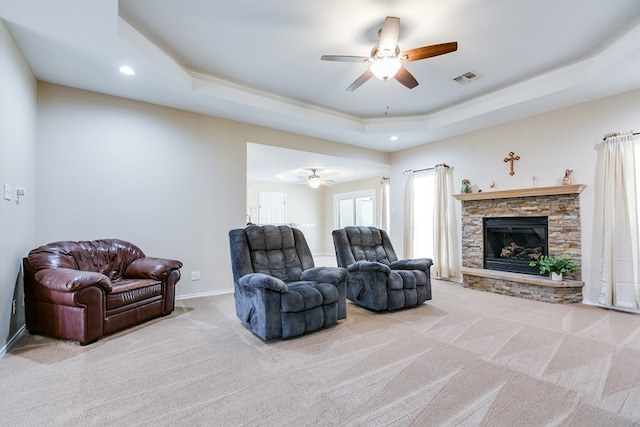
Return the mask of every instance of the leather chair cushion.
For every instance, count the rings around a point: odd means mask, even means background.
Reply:
[[[160,281],[152,279],[124,279],[112,282],[112,292],[108,293],[106,297],[106,310],[113,310],[131,304],[147,300],[156,296],[162,297],[162,285]]]

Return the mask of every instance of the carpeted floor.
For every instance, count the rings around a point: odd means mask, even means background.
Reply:
[[[434,300],[414,309],[377,315],[348,303],[348,319],[324,330],[291,340],[263,343],[236,320],[232,294],[178,301],[174,314],[105,338],[89,346],[26,334],[0,362],[0,425],[114,425],[299,426],[303,425],[480,426],[617,426],[640,425],[640,316],[581,305],[554,305],[464,289],[459,284],[433,281]]]

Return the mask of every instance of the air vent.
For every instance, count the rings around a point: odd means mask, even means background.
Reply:
[[[470,71],[454,78],[452,79],[455,81],[461,84],[466,84],[478,79],[481,77],[478,73],[471,71]]]

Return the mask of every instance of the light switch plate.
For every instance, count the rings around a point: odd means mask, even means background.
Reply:
[[[12,196],[13,190],[12,186],[7,184],[4,184],[4,199],[7,200],[12,200]]]

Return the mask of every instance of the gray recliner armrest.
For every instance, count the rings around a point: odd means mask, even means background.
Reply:
[[[345,281],[347,276],[347,269],[338,267],[314,267],[302,272],[300,280],[313,281],[321,283],[330,283],[336,285],[336,286]]]
[[[358,271],[378,271],[386,273],[390,273],[392,271],[388,265],[378,262],[361,260],[363,261],[358,261],[348,266],[347,269],[349,272]]]
[[[277,278],[261,273],[250,273],[240,278],[238,284],[243,286],[268,289],[282,293],[288,292],[287,286],[285,282]]]
[[[403,259],[395,261],[390,264],[391,269],[400,270],[419,270],[426,271],[431,267],[433,263],[431,259],[427,258],[422,258],[418,259]]]

